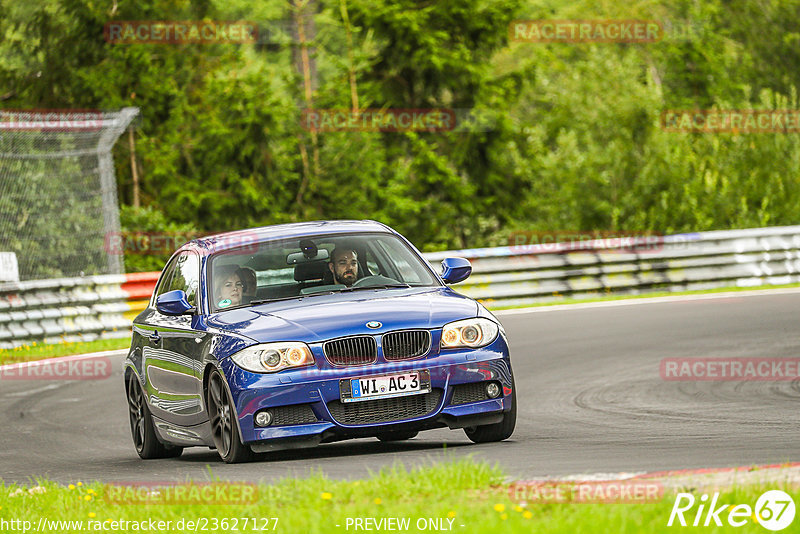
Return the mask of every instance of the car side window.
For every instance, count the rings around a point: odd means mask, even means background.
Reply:
[[[378,264],[377,259],[371,249],[367,248],[366,253],[366,260],[367,266],[369,270],[372,275],[377,275],[382,274]]]
[[[161,278],[159,280],[153,298],[153,306],[155,302],[158,296],[170,290],[171,281],[173,277],[178,258],[174,258],[165,268],[162,272]]]
[[[188,303],[193,306],[197,306],[197,295],[199,284],[199,259],[196,253],[190,252],[183,252],[176,258],[173,276],[169,284],[169,291],[176,290],[182,290],[186,293]]]
[[[402,277],[402,281],[411,284],[417,284],[423,282],[419,272],[410,265],[406,259],[409,252],[400,241],[395,239],[390,240],[380,240],[379,244],[385,253],[392,258],[394,265],[397,269]]]

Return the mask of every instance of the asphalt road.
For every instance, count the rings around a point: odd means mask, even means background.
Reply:
[[[512,478],[523,479],[570,474],[636,472],[800,461],[800,429],[798,425],[799,381],[679,382],[661,380],[658,363],[670,357],[800,357],[800,292],[756,296],[740,295],[723,298],[503,314],[499,316],[510,336],[519,403],[517,430],[508,442],[473,446],[461,431],[439,430],[424,432],[411,441],[394,444],[365,439],[323,445],[315,449],[273,453],[254,464],[224,465],[210,449],[187,449],[180,459],[141,461],[136,454],[131,441],[121,370],[122,357],[113,357],[113,373],[109,379],[93,381],[0,381],[0,478],[8,482],[44,477],[63,482],[98,479],[105,482],[208,479],[210,473],[228,480],[267,480],[319,470],[334,478],[355,478],[397,462],[412,466],[468,455],[498,463]]]

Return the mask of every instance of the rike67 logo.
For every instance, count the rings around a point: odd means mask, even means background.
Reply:
[[[726,523],[732,527],[742,527],[750,522],[754,522],[771,531],[780,531],[788,527],[793,521],[795,517],[795,504],[791,496],[780,490],[770,490],[760,495],[753,508],[748,504],[738,504],[734,505],[719,503],[719,493],[714,493],[710,501],[708,494],[703,494],[698,500],[692,493],[679,493],[676,497],[667,525],[672,526],[677,523],[681,526],[707,527],[712,526],[722,526]]]

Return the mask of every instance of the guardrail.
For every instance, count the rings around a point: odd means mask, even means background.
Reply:
[[[130,322],[122,316],[128,309],[128,294],[120,288],[125,279],[125,275],[101,275],[87,277],[40,280],[0,284],[0,349],[8,349],[34,341],[53,343],[64,341],[88,341],[102,337],[126,337],[130,335]]]
[[[732,286],[743,287],[800,283],[800,225],[755,229],[705,232],[664,236],[598,239],[561,243],[550,243],[426,253],[425,257],[438,272],[441,260],[449,256],[467,257],[473,264],[473,274],[466,281],[452,286],[459,292],[479,300],[489,307],[521,306],[571,297],[588,298],[610,294],[640,294],[655,291],[701,290]],[[0,348],[10,348],[33,341],[90,340],[99,337],[127,337],[130,333],[130,322],[146,305],[158,276],[157,272],[20,282],[0,284]]]
[[[702,290],[733,286],[744,287],[787,284],[800,282],[800,225],[752,229],[703,232],[665,236],[601,239],[569,243],[529,245],[428,253],[425,258],[434,266],[447,256],[460,256],[468,258],[474,267],[472,277],[453,287],[459,292],[482,301],[489,307],[522,306],[569,297],[589,298],[611,294],[639,294],[656,291]]]
[[[142,273],[130,273],[126,275],[126,281],[122,285],[122,289],[128,294],[128,309],[123,316],[128,320],[131,321],[142,311],[147,307],[150,298],[152,294],[159,276],[161,272],[144,272]]]

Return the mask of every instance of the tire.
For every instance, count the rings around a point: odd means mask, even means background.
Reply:
[[[387,442],[402,441],[411,439],[417,436],[419,432],[415,431],[408,431],[406,432],[388,432],[377,435],[377,439],[383,442]]]
[[[512,406],[510,410],[504,413],[503,419],[500,423],[467,428],[464,429],[466,436],[475,443],[482,443],[503,441],[512,435],[515,427],[517,406],[516,389],[512,376]]]
[[[224,462],[229,464],[245,462],[253,460],[255,456],[250,447],[242,443],[239,436],[235,410],[230,392],[226,382],[218,370],[214,369],[211,373],[208,384],[207,399],[207,410],[212,429],[212,435],[217,451]]]
[[[133,441],[137,452],[141,459],[179,458],[183,451],[183,447],[164,445],[158,438],[153,423],[151,414],[141,387],[135,374],[131,372],[128,377],[126,384],[126,391],[129,409],[129,416]]]

